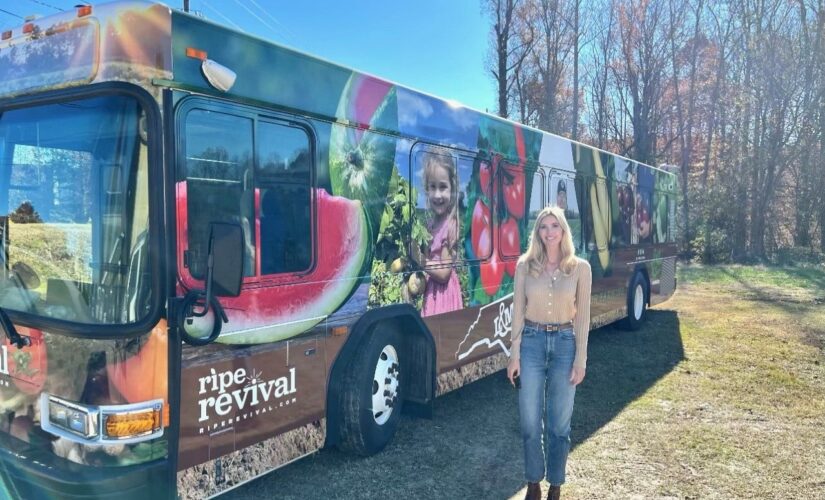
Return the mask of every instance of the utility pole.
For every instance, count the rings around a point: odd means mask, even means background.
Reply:
[[[183,0],[183,8],[184,12],[189,12],[189,0]]]

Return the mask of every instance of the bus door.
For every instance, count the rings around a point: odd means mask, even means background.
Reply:
[[[311,303],[331,281],[318,278],[320,265],[314,250],[315,206],[328,200],[312,188],[313,155],[312,136],[308,126],[265,116],[256,109],[198,98],[184,99],[177,111],[179,145],[176,184],[176,207],[178,222],[178,296],[184,296],[204,287],[211,222],[239,225],[243,233],[242,246],[243,281],[240,296],[218,299],[227,319],[212,346],[183,346],[181,377],[181,425],[178,469],[191,475],[204,462],[215,468],[215,480],[250,471],[230,471],[219,461],[241,464],[233,459],[242,449],[306,425],[317,448],[323,441],[323,428],[312,425],[323,419],[327,368],[325,361],[326,318],[316,313]],[[193,338],[208,336],[218,318],[210,311],[210,318],[185,318],[180,325]],[[271,456],[266,468],[276,467],[286,455]],[[289,450],[287,460],[295,459],[298,448]]]

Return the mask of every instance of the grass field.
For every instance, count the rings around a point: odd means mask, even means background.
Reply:
[[[680,269],[678,294],[649,313],[649,321],[638,332],[626,332],[607,326],[591,333],[587,379],[578,391],[573,426],[573,444],[563,496],[570,499],[599,498],[770,498],[825,499],[825,268],[693,267]],[[519,498],[524,495],[516,394],[498,373],[436,400],[434,420],[404,419],[394,442],[382,453],[364,460],[325,450],[227,494],[224,498],[257,498],[261,496],[284,498]]]

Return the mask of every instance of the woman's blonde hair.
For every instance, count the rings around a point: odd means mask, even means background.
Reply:
[[[560,247],[561,256],[559,268],[564,274],[571,274],[575,269],[577,264],[572,236],[569,225],[564,214],[564,210],[554,205],[545,207],[538,215],[531,232],[529,244],[527,250],[520,258],[520,263],[528,265],[528,273],[537,278],[543,271],[548,259],[545,247],[538,234],[539,228],[544,218],[551,216],[555,217],[559,223],[563,232]]]

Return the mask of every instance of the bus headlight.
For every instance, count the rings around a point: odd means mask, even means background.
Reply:
[[[90,445],[100,445],[116,443],[135,443],[155,438],[163,435],[163,400],[159,399],[138,403],[119,405],[85,405],[63,399],[43,392],[41,396],[41,428],[50,433],[77,442]]]

